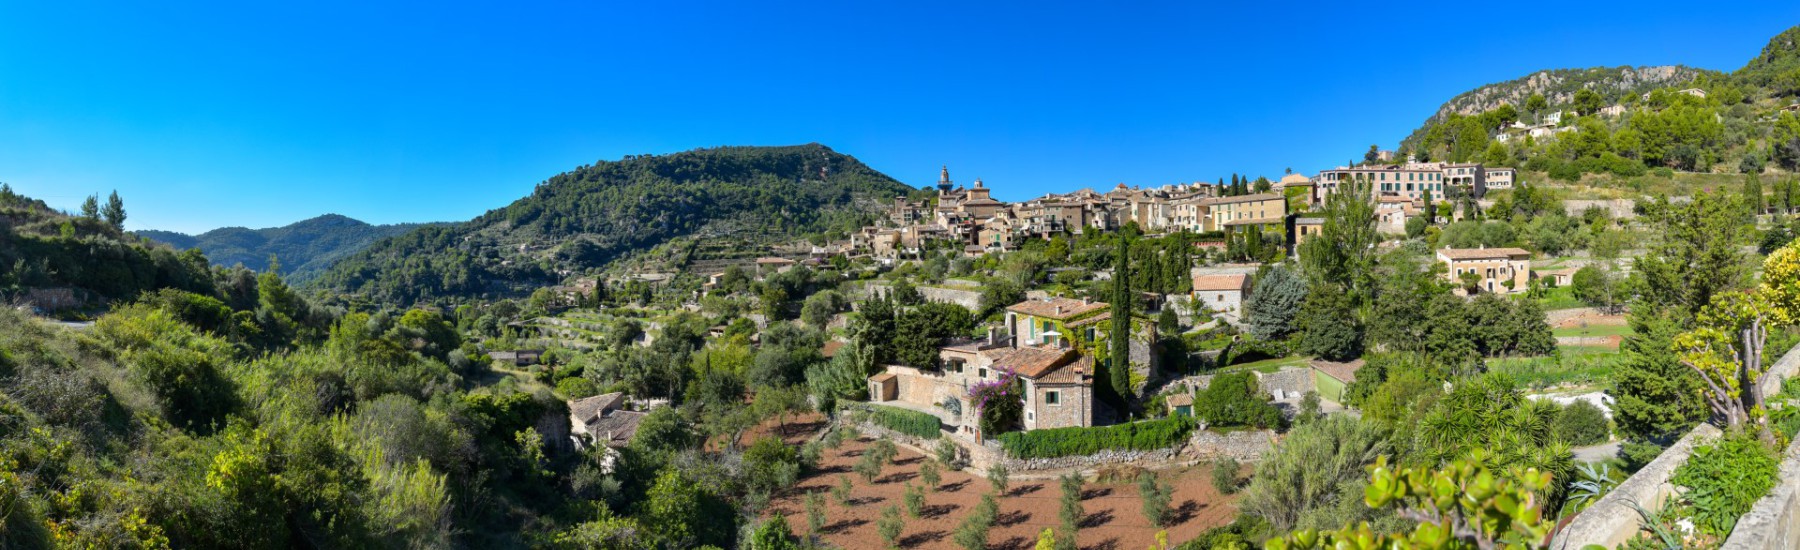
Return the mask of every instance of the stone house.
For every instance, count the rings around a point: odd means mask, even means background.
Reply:
[[[1224,314],[1236,320],[1242,317],[1244,304],[1249,296],[1251,290],[1249,276],[1241,274],[1208,274],[1198,275],[1193,278],[1192,296],[1195,304],[1207,310]]]
[[[1070,327],[1071,323],[1107,313],[1108,303],[1057,297],[1049,297],[1017,303],[1006,308],[1005,325],[1020,346],[1035,346],[1053,343],[1057,338],[1070,338],[1069,329],[1083,329],[1085,341],[1095,341],[1099,336],[1095,326],[1099,320]]]
[[[1522,292],[1528,289],[1530,269],[1530,252],[1517,248],[1494,248],[1456,249],[1447,247],[1437,252],[1437,259],[1446,264],[1446,279],[1458,287],[1464,286],[1463,273],[1475,273],[1478,277],[1475,287],[1483,291],[1502,294],[1514,292]]]
[[[1093,425],[1093,359],[1070,349],[1059,347],[1021,347],[995,359],[995,369],[1010,369],[1017,373],[1023,386],[1024,404],[1022,421],[1025,430],[1071,427],[1088,427]]]
[[[569,401],[570,419],[570,438],[578,448],[593,444],[603,445],[609,447],[620,447],[628,444],[642,420],[649,413],[645,411],[627,410],[627,398],[621,393],[615,392]]]

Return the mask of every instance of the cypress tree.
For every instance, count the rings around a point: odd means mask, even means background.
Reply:
[[[1111,355],[1109,369],[1111,383],[1116,393],[1123,399],[1131,394],[1130,381],[1129,344],[1131,312],[1131,289],[1129,271],[1130,230],[1120,231],[1115,257],[1114,276],[1114,294],[1111,306]]]

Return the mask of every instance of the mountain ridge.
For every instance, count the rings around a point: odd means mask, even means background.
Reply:
[[[441,299],[513,296],[578,275],[601,272],[618,262],[685,239],[736,239],[740,251],[833,229],[846,233],[870,221],[885,202],[916,190],[822,144],[781,146],[732,146],[697,149],[662,155],[629,155],[615,161],[603,160],[546,178],[524,197],[467,221],[425,227],[380,241],[337,262],[317,279],[317,286],[388,302],[408,303]]]
[[[258,272],[267,270],[269,257],[274,256],[283,264],[284,275],[297,282],[308,280],[330,266],[336,260],[362,249],[380,239],[408,232],[428,224],[402,224],[374,225],[339,214],[329,213],[281,226],[256,229],[239,226],[222,227],[194,235],[168,231],[142,230],[133,232],[137,235],[181,249],[200,249],[213,264],[224,266],[240,264]]]

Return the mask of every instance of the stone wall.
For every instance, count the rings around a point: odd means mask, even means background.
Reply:
[[[1634,536],[1641,528],[1641,518],[1631,504],[1636,503],[1648,507],[1658,506],[1667,497],[1674,494],[1674,486],[1668,481],[1680,465],[1686,462],[1696,445],[1719,436],[1721,431],[1711,425],[1701,424],[1651,462],[1575,517],[1555,535],[1550,546],[1551,550],[1575,550],[1589,544],[1596,544],[1609,548],[1618,547]]]
[[[1231,458],[1241,462],[1257,462],[1272,449],[1277,439],[1275,432],[1268,430],[1217,432],[1206,430],[1197,430],[1191,437],[1183,454],[1186,458],[1202,461]]]
[[[1777,477],[1781,481],[1771,490],[1770,494],[1757,501],[1750,511],[1740,518],[1730,537],[1721,545],[1721,550],[1800,549],[1800,484],[1793,481],[1800,478],[1800,440],[1796,440],[1787,450]]]
[[[1165,463],[1175,460],[1178,454],[1178,448],[1174,447],[1147,451],[1125,450],[1105,450],[1089,455],[1049,458],[1020,459],[1007,456],[998,440],[986,440],[981,447],[981,459],[972,461],[977,467],[984,468],[992,464],[993,460],[998,459],[1011,472],[1029,472],[1053,470],[1092,469],[1103,465],[1137,463]]]
[[[1665,497],[1674,493],[1674,487],[1668,481],[1678,467],[1687,461],[1696,445],[1720,436],[1718,428],[1704,424],[1697,427],[1651,462],[1587,509],[1574,517],[1552,540],[1551,549],[1556,550],[1576,549],[1588,544],[1616,547],[1635,535],[1641,529],[1641,518],[1629,503],[1636,502],[1648,509],[1660,505]],[[1780,484],[1756,504],[1751,513],[1744,516],[1725,546],[1733,549],[1796,548],[1800,532],[1800,501],[1794,482]],[[1800,373],[1800,344],[1786,352],[1770,369],[1759,383],[1765,395],[1772,395],[1779,391],[1782,381]],[[1790,445],[1777,479],[1790,481],[1800,474],[1800,451]]]
[[[1277,389],[1283,391],[1283,399],[1296,401],[1307,392],[1316,390],[1316,383],[1311,367],[1291,367],[1282,369],[1274,373],[1253,372],[1263,392],[1272,396]],[[1206,389],[1216,374],[1204,374],[1184,377],[1168,381],[1155,389],[1152,395],[1163,393],[1176,388],[1184,388],[1196,392]]]
[[[969,309],[973,311],[979,309],[980,301],[980,290],[964,290],[916,285],[915,289],[928,301],[953,303]],[[891,285],[883,284],[868,284],[863,286],[858,298],[866,298],[878,292],[882,294],[891,294],[892,290]]]

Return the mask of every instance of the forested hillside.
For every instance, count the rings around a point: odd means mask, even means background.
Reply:
[[[1712,173],[1726,173],[1800,170],[1800,113],[1791,107],[1800,93],[1800,26],[1775,36],[1758,56],[1735,72],[1725,73],[1681,67],[1607,68],[1543,71],[1523,78],[1479,88],[1453,98],[1401,143],[1402,154],[1430,160],[1511,165],[1571,182],[1585,173],[1637,177],[1654,170]],[[1534,135],[1512,124],[1537,125],[1558,113],[1562,116],[1553,135]]]
[[[220,228],[196,235],[154,230],[136,231],[138,235],[182,249],[200,249],[213,264],[224,266],[240,264],[258,272],[266,270],[270,256],[278,257],[288,281],[297,283],[309,280],[322,272],[338,259],[363,249],[381,239],[399,235],[417,228],[420,224],[373,225],[341,215],[329,214],[280,227],[260,229],[238,227]]]
[[[600,269],[614,261],[683,236],[731,237],[758,242],[772,242],[829,230],[848,230],[867,222],[876,203],[911,191],[907,186],[821,144],[778,147],[723,147],[663,155],[641,155],[577,168],[544,181],[529,196],[467,222],[428,227],[380,241],[339,261],[316,280],[315,285],[390,303],[411,303],[445,297],[492,297],[519,294],[574,274]]]
[[[125,211],[117,196],[104,207],[92,198],[78,215],[66,215],[37,200],[14,193],[9,186],[0,183],[0,301],[26,300],[27,294],[48,292],[60,298],[37,302],[59,302],[58,308],[135,298],[142,291],[163,288],[211,291],[213,276],[204,257],[197,253],[183,253],[166,246],[154,246],[122,231]]]

